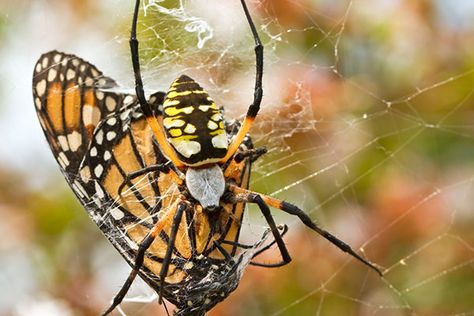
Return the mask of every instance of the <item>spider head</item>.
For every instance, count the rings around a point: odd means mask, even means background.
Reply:
[[[203,88],[192,79],[186,75],[182,75],[173,82],[166,95],[163,105],[163,125],[169,142],[177,154],[179,159],[185,166],[194,167],[217,163],[226,155],[228,147],[228,138],[225,130],[224,121],[220,111],[214,102]]]
[[[210,167],[204,168],[188,168],[186,172],[186,185],[189,192],[201,205],[207,212],[212,213],[220,209],[219,202],[225,190],[225,179],[221,168],[216,163]]]

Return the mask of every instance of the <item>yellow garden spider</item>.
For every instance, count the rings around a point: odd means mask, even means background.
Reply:
[[[132,267],[132,271],[104,315],[109,313],[121,303],[136,276],[140,275],[159,295],[159,301],[165,298],[177,306],[181,315],[201,315],[227,296],[237,287],[241,274],[237,267],[243,258],[238,256],[239,249],[252,247],[238,242],[241,222],[246,203],[254,203],[259,207],[268,224],[274,240],[254,253],[253,259],[276,243],[281,255],[281,262],[267,264],[256,262],[250,264],[267,267],[279,267],[292,261],[282,238],[288,227],[277,227],[270,212],[270,206],[295,215],[307,226],[381,275],[381,271],[376,266],[353,251],[350,246],[320,227],[295,205],[247,189],[252,162],[266,152],[263,148],[254,149],[250,138],[247,134],[260,108],[262,97],[263,47],[244,0],[241,3],[255,42],[256,74],[253,100],[242,123],[225,121],[220,110],[204,89],[188,76],[182,75],[173,82],[167,93],[157,92],[146,99],[141,76],[136,30],[140,1],[135,2],[130,41],[131,56],[136,82],[136,95],[117,93],[115,80],[104,76],[96,67],[73,55],[52,51],[41,56],[35,66],[33,78],[33,96],[39,120],[54,155],[67,181],[96,224]],[[215,278],[208,280],[210,270]]]

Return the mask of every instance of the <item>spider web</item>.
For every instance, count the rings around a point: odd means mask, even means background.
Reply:
[[[318,1],[314,2],[282,1],[250,1],[250,7],[265,46],[264,100],[261,112],[251,132],[256,146],[267,146],[269,153],[256,164],[251,184],[253,190],[293,202],[301,207],[324,227],[333,232],[382,267],[385,274],[383,280],[304,227],[297,219],[274,212],[277,222],[290,224],[290,234],[285,240],[295,261],[287,268],[272,270],[247,269],[239,289],[209,315],[227,314],[288,315],[382,314],[387,315],[474,315],[473,288],[474,239],[468,225],[473,223],[473,212],[469,202],[474,172],[469,153],[473,143],[471,118],[472,114],[474,67],[468,62],[472,25],[460,19],[462,5],[398,1]],[[189,73],[208,90],[218,104],[224,105],[227,118],[241,118],[252,98],[255,61],[252,38],[238,2],[222,4],[215,1],[204,7],[194,1],[174,3],[149,1],[140,34],[146,83],[164,87],[179,73]],[[250,207],[244,226],[243,240],[255,240],[266,225],[258,210]],[[255,290],[252,279],[265,279],[266,286],[278,290]],[[276,250],[265,259],[274,262],[279,257]]]
[[[474,315],[474,237],[473,233],[474,215],[471,200],[473,194],[474,166],[471,159],[474,147],[473,84],[473,6],[467,0],[450,4],[440,1],[367,0],[329,1],[255,0],[248,3],[265,47],[264,95],[261,112],[251,131],[255,146],[266,146],[269,152],[254,165],[250,189],[297,204],[323,227],[338,236],[381,267],[385,276],[381,278],[306,228],[296,218],[273,211],[276,222],[288,224],[290,231],[284,239],[294,260],[290,265],[281,269],[241,268],[245,271],[238,289],[208,315]],[[146,16],[140,20],[139,35],[144,80],[147,92],[166,89],[179,73],[186,73],[202,84],[218,104],[224,106],[227,118],[242,118],[253,97],[255,62],[252,38],[239,3],[216,1],[151,1],[146,1]],[[138,281],[122,306],[126,315],[145,309],[166,313],[156,302],[156,294]],[[243,227],[242,242],[257,242],[267,225],[257,208],[249,207]],[[120,59],[128,66],[127,31],[116,31],[112,40],[95,50],[109,51],[110,47],[119,47],[105,62],[105,71]],[[124,263],[116,267],[100,268],[104,283],[115,281],[107,296],[111,298],[130,270]],[[133,87],[130,69],[115,70],[115,76],[124,86]],[[129,21],[129,9],[121,9],[118,15],[126,26]],[[278,250],[265,255],[265,262],[278,261]]]

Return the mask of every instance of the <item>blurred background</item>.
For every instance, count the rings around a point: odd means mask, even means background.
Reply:
[[[208,314],[212,316],[225,315],[474,315],[474,187],[474,2],[469,0],[448,1],[438,0],[247,0],[265,47],[264,97],[262,111],[251,132],[257,145],[266,146],[270,152],[255,165],[251,189],[296,203],[323,226],[360,251],[386,271],[383,279],[303,226],[297,219],[274,212],[277,222],[291,226],[286,241],[294,262],[280,269],[248,268],[237,290]],[[40,54],[55,49],[79,55],[121,83],[125,89],[134,89],[128,44],[132,7],[131,1],[0,0],[0,285],[0,315],[97,315],[104,309],[127,276],[130,269],[102,235],[75,198],[56,166],[36,118],[31,93],[33,66]],[[252,98],[255,61],[251,36],[238,1],[147,1],[147,16],[140,18],[139,35],[146,91],[167,90],[171,81],[183,72],[197,80],[226,111],[227,118],[241,118]],[[138,281],[122,307],[126,315],[165,315],[164,309],[153,298],[153,291]],[[243,229],[243,240],[256,239],[265,224],[258,210],[250,208]],[[265,261],[278,261],[278,252],[266,253]]]

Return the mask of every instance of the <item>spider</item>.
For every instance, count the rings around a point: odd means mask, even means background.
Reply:
[[[244,188],[236,184],[231,174],[239,169],[238,165],[244,156],[253,156],[254,160],[265,151],[238,150],[259,111],[263,94],[262,84],[263,70],[263,46],[246,4],[245,0],[240,1],[255,41],[256,71],[254,97],[243,122],[233,140],[228,144],[223,120],[217,108],[206,92],[190,77],[183,75],[174,81],[163,100],[163,111],[153,111],[145,97],[141,75],[136,30],[140,1],[137,0],[133,16],[130,43],[131,53],[136,85],[136,94],[140,105],[161,149],[175,168],[171,169],[162,165],[155,166],[139,171],[140,175],[144,171],[158,170],[162,172],[174,173],[173,178],[183,191],[184,195],[192,198],[191,204],[200,204],[207,215],[223,212],[221,204],[253,203],[258,205],[269,226],[282,257],[282,262],[266,266],[277,267],[290,263],[291,258],[270,212],[270,206],[296,216],[307,226],[321,235],[342,250],[358,259],[381,275],[381,271],[373,264],[359,255],[348,245],[316,224],[297,206]],[[137,256],[136,265],[113,304],[106,312],[111,311],[122,298],[122,294],[140,267],[145,251],[150,243],[157,235],[161,229],[162,221],[159,221],[141,245]],[[164,279],[167,274],[177,227],[185,209],[187,201],[183,201],[177,207],[174,218],[173,228],[160,275],[162,292]]]
[[[137,34],[137,22],[141,0],[136,0],[133,14],[130,38],[131,57],[135,80],[135,95],[115,92],[117,85],[113,79],[104,76],[97,68],[76,56],[52,51],[41,56],[35,67],[33,78],[33,96],[39,120],[54,155],[67,181],[96,224],[132,267],[130,274],[103,315],[109,314],[121,303],[137,275],[141,276],[158,294],[160,304],[164,297],[176,305],[183,315],[201,315],[230,294],[238,285],[240,278],[238,249],[257,247],[238,243],[240,226],[246,203],[256,204],[267,221],[273,241],[254,253],[254,258],[276,244],[281,255],[281,261],[273,263],[250,262],[255,266],[280,267],[292,260],[283,240],[287,226],[277,226],[271,214],[270,206],[296,216],[308,227],[382,276],[382,272],[372,263],[355,252],[350,246],[319,226],[297,206],[248,189],[251,163],[267,152],[263,147],[254,149],[248,132],[259,111],[262,98],[263,46],[244,0],[240,1],[255,43],[256,71],[253,100],[242,123],[225,121],[221,112],[207,92],[194,80],[183,74],[174,81],[167,92],[156,92],[146,99],[141,73]],[[215,279],[211,282],[206,279],[213,268]]]

